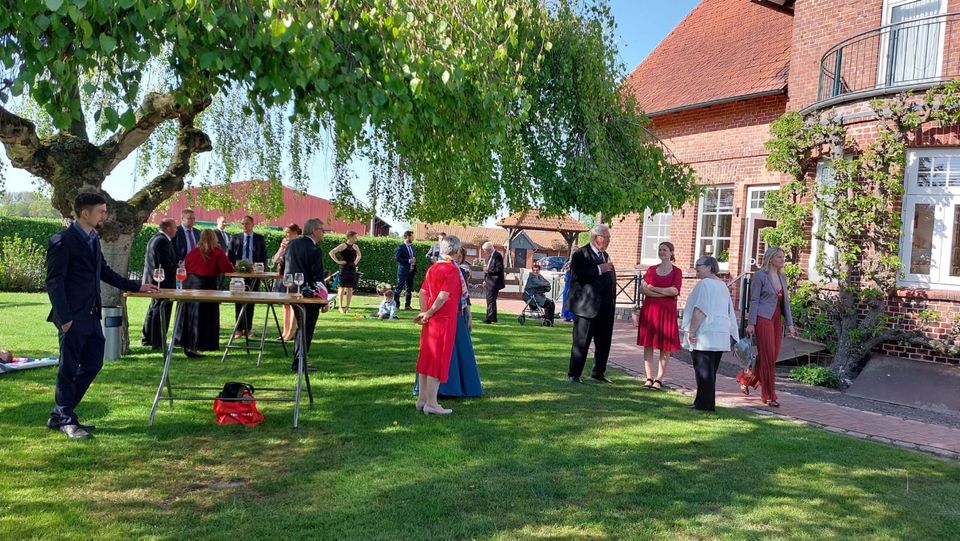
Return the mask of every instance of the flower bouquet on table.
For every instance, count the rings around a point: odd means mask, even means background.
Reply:
[[[234,266],[236,272],[241,273],[251,273],[253,270],[253,263],[248,259],[239,259]]]

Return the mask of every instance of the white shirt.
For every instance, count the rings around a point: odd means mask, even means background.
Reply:
[[[589,245],[597,257],[603,261],[608,261],[604,254],[604,252],[602,252],[598,249],[591,242]],[[602,275],[603,273],[600,265],[597,266],[598,274]]]
[[[731,339],[739,342],[739,334],[737,322],[729,290],[724,282],[716,279],[702,279],[690,294],[685,304],[681,326],[683,346],[688,350],[711,351],[731,351]],[[697,337],[696,344],[691,344],[688,339],[690,327],[695,309],[699,309],[706,316],[697,329]]]

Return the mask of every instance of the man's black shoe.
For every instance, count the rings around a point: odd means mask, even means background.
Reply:
[[[88,439],[92,437],[92,434],[91,434],[79,426],[77,425],[63,425],[59,427],[59,431],[66,435],[69,439]]]
[[[572,383],[584,384],[583,380],[579,377],[575,377],[571,376],[572,377],[568,377],[568,381]]]
[[[613,382],[604,376],[602,375],[600,376],[592,376],[589,378],[600,383],[612,384]]]

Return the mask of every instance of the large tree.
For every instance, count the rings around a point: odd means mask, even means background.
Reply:
[[[646,133],[646,120],[630,97],[619,91],[624,70],[616,61],[612,20],[605,3],[526,0],[199,0],[4,0],[0,20],[0,137],[12,166],[28,171],[51,186],[53,205],[69,218],[73,196],[83,190],[100,189],[106,177],[125,159],[136,159],[147,181],[128,201],[110,199],[108,220],[102,233],[112,266],[125,269],[132,237],[159,204],[182,189],[199,153],[214,151],[198,175],[201,184],[226,182],[243,173],[307,188],[310,159],[329,150],[335,163],[335,197],[342,212],[358,215],[384,208],[399,216],[428,220],[481,220],[504,208],[541,207],[554,214],[574,210],[611,215],[681,205],[696,188],[689,168],[669,162],[658,142]],[[369,161],[372,171],[366,205],[351,191],[349,160],[359,155]],[[263,209],[277,202],[276,186],[243,203]],[[226,199],[225,191],[213,190],[206,197]]]

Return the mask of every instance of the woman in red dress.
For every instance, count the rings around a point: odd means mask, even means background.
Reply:
[[[784,318],[790,335],[796,336],[796,330],[793,324],[788,295],[786,278],[783,272],[785,264],[785,253],[780,247],[769,247],[765,252],[761,268],[753,276],[750,287],[749,324],[746,328],[746,334],[756,339],[757,357],[753,371],[739,370],[737,377],[741,392],[748,396],[750,387],[760,386],[762,402],[772,407],[779,407],[775,386],[776,369],[775,364],[780,352],[783,335]]]
[[[645,294],[640,313],[637,345],[644,347],[644,361],[647,378],[644,387],[656,390],[661,389],[670,353],[681,349],[679,334],[677,310],[677,298],[680,292],[682,283],[682,271],[671,262],[675,261],[674,246],[671,242],[661,242],[658,247],[658,255],[661,261],[658,265],[649,267],[641,284],[641,292]],[[654,372],[654,349],[660,350],[660,360],[656,378],[650,377]]]
[[[183,264],[189,274],[183,284],[184,289],[201,289],[214,290],[218,289],[218,282],[221,274],[235,271],[226,253],[220,246],[216,233],[210,229],[202,230],[199,244],[187,254]],[[219,303],[192,303],[185,303],[179,341],[187,357],[195,358],[201,357],[200,351],[214,351],[219,349]]]
[[[429,267],[420,292],[420,303],[421,311],[416,317],[415,321],[423,326],[420,341],[420,349],[416,367],[418,378],[419,397],[416,404],[417,410],[421,410],[426,414],[446,415],[452,413],[451,409],[444,408],[436,401],[440,384],[447,381],[456,337],[457,315],[462,293],[462,277],[459,269],[452,261],[452,257],[459,249],[461,244],[456,236],[446,236],[439,244],[442,259]]]

